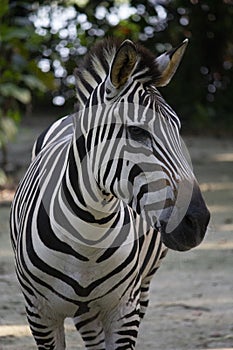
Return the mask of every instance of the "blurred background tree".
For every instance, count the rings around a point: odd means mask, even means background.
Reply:
[[[44,38],[36,34],[34,26],[29,19],[30,14],[33,9],[27,2],[2,0],[0,8],[0,107],[0,147],[2,155],[1,159],[0,180],[0,186],[5,180],[5,176],[4,171],[7,166],[7,144],[14,136],[16,132],[18,123],[19,123],[23,106],[29,108],[32,101],[32,94],[37,95],[41,94],[47,91],[52,91],[55,87],[54,77],[52,73],[44,74],[37,65],[38,59],[41,53]]]
[[[67,111],[72,112],[75,101],[75,81],[73,71],[87,51],[96,41],[108,36],[115,36],[123,39],[128,38],[141,43],[157,55],[180,43],[186,37],[191,40],[179,71],[169,86],[161,91],[167,100],[181,116],[184,132],[223,133],[233,132],[233,107],[231,103],[233,88],[233,20],[233,0],[149,0],[145,1],[129,0],[91,1],[87,0],[39,1],[34,2],[2,0],[0,10],[0,46],[1,50],[0,67],[0,146],[3,152],[3,164],[6,163],[6,145],[8,140],[15,132],[15,127],[20,118],[20,114],[32,105],[34,111],[45,107],[47,112],[49,105],[65,106]],[[64,107],[59,116],[64,112]]]

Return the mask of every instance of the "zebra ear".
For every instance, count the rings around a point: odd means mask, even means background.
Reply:
[[[179,46],[159,56],[155,59],[155,63],[160,74],[159,78],[156,81],[155,85],[159,87],[164,86],[168,84],[175,73],[180,63],[188,43],[188,39],[185,39]]]
[[[129,40],[125,40],[121,45],[117,51],[114,58],[111,66],[110,75],[110,80],[113,86],[117,89],[118,89],[126,83],[134,68],[137,60],[137,53],[136,48],[133,42]]]

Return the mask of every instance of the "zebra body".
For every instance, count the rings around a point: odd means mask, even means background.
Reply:
[[[153,67],[148,63],[152,55],[127,40],[121,45],[107,41],[96,48],[87,58],[83,68],[78,73],[77,84],[79,111],[56,122],[39,137],[34,146],[32,162],[16,193],[11,212],[11,230],[17,275],[25,298],[28,321],[39,349],[65,349],[63,322],[66,317],[72,317],[88,349],[134,349],[139,325],[147,306],[150,280],[159,266],[169,247],[178,250],[187,250],[201,242],[208,222],[209,215],[194,179],[192,171],[182,152],[179,136],[179,119],[161,97],[155,87],[165,85],[174,73],[182,56],[186,42],[168,56],[158,58]],[[187,214],[179,218],[172,233],[166,234],[166,229],[176,204],[181,183],[193,184],[187,208],[188,213],[197,207],[195,218],[189,214],[189,230],[187,226]],[[186,237],[185,227],[191,237]]]

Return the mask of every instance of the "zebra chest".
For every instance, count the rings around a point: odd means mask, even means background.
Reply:
[[[40,269],[35,268],[34,274],[37,274],[37,277],[42,280],[52,288],[68,298],[78,301],[86,301],[103,298],[110,293],[116,294],[117,299],[133,281],[137,277],[139,269],[137,254],[130,256],[134,243],[119,248],[110,256],[106,257],[106,250],[102,249],[92,249],[92,255],[90,252],[91,247],[87,249],[89,258],[83,261],[71,254],[67,255],[58,251],[53,251],[46,249],[41,249],[40,254],[40,260],[44,262]]]

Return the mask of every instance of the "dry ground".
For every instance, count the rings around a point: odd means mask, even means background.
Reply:
[[[206,240],[197,248],[187,253],[170,252],[154,279],[152,284],[150,304],[148,312],[140,331],[137,349],[144,350],[154,349],[161,350],[192,350],[196,349],[233,350],[233,180],[233,139],[195,138],[189,138],[185,137],[186,144],[191,154],[195,171],[212,215]],[[0,195],[0,350],[17,350],[36,349],[26,321],[22,297],[15,278],[12,252],[9,239],[9,202],[12,192],[2,191]],[[18,166],[19,170],[29,162],[33,137],[44,127],[45,122],[35,125],[24,124],[21,129],[16,141],[10,147],[10,161]],[[84,348],[70,321],[66,323],[67,349],[71,350]]]

